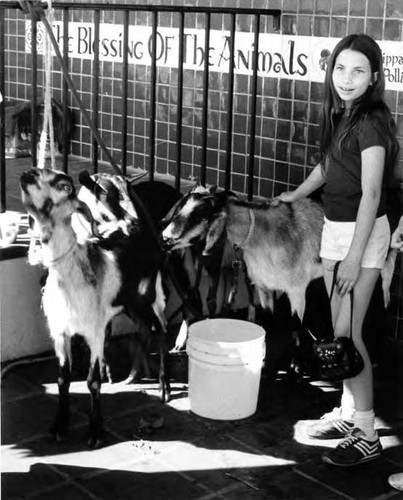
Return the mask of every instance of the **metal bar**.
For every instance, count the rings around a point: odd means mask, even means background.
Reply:
[[[93,68],[92,105],[92,121],[94,126],[98,131],[99,117],[98,113],[99,105],[99,38],[100,16],[100,10],[95,10],[94,15],[94,44],[93,48],[94,54]],[[98,143],[95,137],[92,135],[92,158],[93,172],[98,173]]]
[[[248,181],[247,192],[248,200],[251,201],[253,197],[254,166],[255,162],[255,148],[256,126],[256,114],[257,92],[258,70],[259,43],[260,23],[260,16],[258,13],[255,17],[254,40],[253,67],[252,86],[250,99],[251,99],[250,123],[249,144],[248,169]]]
[[[68,112],[68,86],[66,80],[62,78],[62,96],[63,118],[63,147],[64,145],[62,162],[63,164],[63,171],[67,173],[68,171],[68,148],[70,139],[69,132],[67,125],[68,125],[66,117]],[[66,67],[68,67],[68,44],[69,30],[68,26],[69,22],[69,14],[68,9],[63,9],[63,60]]]
[[[203,94],[203,104],[202,127],[202,136],[201,169],[200,182],[204,187],[206,183],[207,157],[208,122],[208,104],[209,82],[209,54],[210,40],[211,18],[211,14],[206,12],[205,21],[205,39],[204,52],[205,56],[204,63],[204,71]]]
[[[6,211],[6,170],[5,147],[5,79],[4,75],[5,69],[5,19],[4,10],[0,8],[0,212],[2,213]]]
[[[179,35],[179,44],[178,67],[178,81],[177,86],[178,90],[177,99],[178,99],[177,106],[177,145],[176,147],[177,151],[176,167],[175,188],[180,191],[181,166],[182,152],[182,127],[183,105],[183,73],[184,53],[183,49],[184,41],[184,12],[180,12]]]
[[[31,73],[31,86],[32,90],[31,105],[31,146],[32,166],[37,167],[37,133],[38,127],[37,104],[37,19],[34,11],[32,9],[31,16]]]
[[[123,60],[122,83],[122,153],[121,166],[123,174],[126,175],[127,171],[127,112],[128,90],[128,36],[130,15],[130,11],[124,11],[123,32]]]
[[[156,3],[155,5],[141,4],[130,5],[122,2],[114,3],[92,2],[78,2],[70,1],[62,2],[52,2],[52,7],[56,9],[60,8],[64,8],[82,10],[90,10],[99,9],[107,11],[120,11],[125,10],[159,12],[171,12],[204,13],[209,12],[213,14],[228,14],[253,15],[257,14],[273,16],[277,24],[281,14],[281,9],[249,8],[205,6],[191,6],[161,5]],[[20,8],[19,2],[15,1],[1,0],[1,7],[10,8]],[[39,1],[37,5],[43,8],[47,8],[47,3]]]
[[[154,10],[153,15],[152,33],[151,42],[151,53],[152,57],[151,72],[151,81],[150,104],[150,121],[149,148],[150,152],[149,171],[149,179],[150,181],[154,180],[155,162],[155,129],[156,107],[156,90],[157,68],[156,62],[157,58],[157,53],[156,49],[158,20],[158,12]]]
[[[41,19],[46,28],[52,44],[57,59],[63,71],[63,75],[67,82],[71,92],[86,124],[91,130],[103,152],[109,162],[118,175],[122,175],[120,167],[114,160],[106,146],[96,127],[94,127],[90,117],[80,98],[78,93],[66,68],[55,37],[49,24],[45,16]],[[31,5],[27,2],[28,8],[33,9]]]
[[[232,139],[233,117],[233,108],[234,86],[234,65],[235,43],[236,14],[232,13],[231,16],[230,43],[229,63],[228,86],[227,113],[226,142],[226,154],[225,177],[225,182],[224,186],[226,191],[230,190],[231,186],[231,176],[232,154]]]
[[[99,11],[124,11],[127,20],[130,11],[147,11],[153,13],[153,31],[151,39],[152,54],[151,79],[151,110],[149,143],[150,141],[150,178],[153,179],[155,168],[156,142],[156,129],[157,49],[157,40],[158,12],[173,12],[180,13],[183,17],[185,12],[201,13],[206,14],[209,23],[211,14],[216,13],[226,14],[230,13],[232,17],[230,60],[229,82],[227,136],[227,160],[225,172],[225,186],[229,189],[232,158],[232,143],[234,76],[234,43],[236,14],[261,14],[274,16],[278,25],[281,13],[280,9],[265,9],[220,7],[151,5],[147,4],[137,5],[132,5],[125,3],[106,4],[102,2],[70,2],[66,0],[62,2],[53,2],[53,8],[62,8],[65,16],[64,21],[68,26],[67,13],[70,9],[81,10],[95,10],[95,36],[94,65],[96,70],[93,101],[95,102],[93,109],[96,127],[92,127],[93,147],[96,152],[93,156],[96,170],[98,161],[98,147],[93,138],[98,136],[98,113],[99,85]],[[204,181],[206,177],[207,149],[207,131],[208,123],[207,118],[208,106],[204,106],[203,113],[204,122],[202,126],[203,137],[202,164],[201,175]],[[127,139],[127,106],[123,106],[126,118],[122,127],[124,157],[122,166],[126,171]],[[35,7],[35,13],[30,9],[32,19],[41,17],[41,9],[46,9],[47,2],[36,2]],[[10,2],[3,0],[0,9],[7,7],[21,8],[21,2]],[[178,114],[178,135],[180,140],[182,131],[181,110]],[[208,56],[208,49],[210,29],[206,31],[205,52]],[[123,98],[127,100],[127,78],[124,77],[124,88]],[[205,75],[206,83],[204,91],[208,94],[208,75]],[[33,150],[33,163],[36,163],[36,146]],[[178,156],[178,171],[181,167],[181,152]],[[67,156],[64,154],[64,168],[67,168]],[[65,37],[64,42],[64,55],[66,58],[65,45],[69,38]],[[204,62],[208,74],[208,57]],[[177,176],[176,183],[180,183],[180,172]],[[180,110],[182,106],[183,99],[180,99]],[[105,147],[100,138],[103,152]],[[183,81],[179,88],[183,91]],[[208,96],[204,102],[208,105]],[[35,64],[35,57],[33,57],[33,67]],[[98,65],[95,63],[98,56]],[[34,125],[32,130],[37,130]],[[32,113],[34,119],[36,113]],[[35,96],[32,101],[36,101]],[[66,131],[64,126],[64,135]],[[252,164],[254,160],[252,156]]]

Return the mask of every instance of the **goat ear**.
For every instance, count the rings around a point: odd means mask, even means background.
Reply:
[[[94,181],[87,170],[83,170],[79,172],[78,179],[80,184],[90,189],[93,187]]]
[[[163,218],[160,222],[161,227],[164,227],[168,225],[171,221],[176,211],[178,206],[180,206],[181,202],[182,202],[182,198],[181,198],[176,202],[175,202],[173,206],[171,208]]]
[[[100,235],[97,226],[90,209],[86,203],[80,200],[77,200],[76,211],[76,212],[84,217],[90,224],[93,235],[99,237]]]
[[[135,183],[139,180],[147,175],[147,172],[141,172],[141,173],[128,176],[124,177],[127,181],[129,185],[131,185]]]
[[[92,218],[92,214],[89,207],[88,206],[84,201],[77,199],[76,210],[76,212],[82,215],[90,222],[91,222]]]
[[[223,211],[218,214],[216,219],[211,223],[206,236],[206,243],[202,253],[205,255],[209,255],[213,249],[213,248],[220,239],[224,231],[227,217],[227,213]]]

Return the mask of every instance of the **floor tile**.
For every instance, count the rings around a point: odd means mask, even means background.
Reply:
[[[1,393],[2,403],[5,403],[24,398],[29,397],[43,393],[43,389],[39,386],[34,386],[26,379],[13,372],[9,371],[4,377],[1,382]]]
[[[125,499],[148,500],[189,500],[199,498],[205,491],[199,486],[174,472],[155,472],[113,471],[91,478],[80,480],[80,484],[84,486],[86,490],[90,490],[96,497],[105,500],[121,500]]]
[[[397,472],[396,467],[389,463],[382,456],[378,459],[358,466],[345,468],[332,466],[319,461],[308,461],[304,464],[296,467],[296,471],[313,480],[325,485],[334,490],[348,497],[357,500],[367,500],[381,498],[393,490],[388,484],[387,480],[390,474]]]
[[[29,495],[32,495],[45,489],[52,489],[65,482],[67,480],[43,463],[35,463],[30,466],[28,470],[22,470],[18,472],[2,472],[1,479],[1,498],[9,500],[13,498],[25,498]],[[58,497],[53,496],[53,500]]]
[[[86,491],[85,489],[75,485],[76,484],[65,484],[53,489],[46,489],[34,495],[29,497],[29,500],[87,500],[91,499],[94,500],[98,500],[91,493]],[[101,500],[102,496],[98,498]]]

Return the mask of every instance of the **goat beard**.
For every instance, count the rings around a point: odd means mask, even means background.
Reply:
[[[31,236],[28,254],[28,261],[30,265],[44,264],[43,245],[44,244],[46,245],[50,240],[53,233],[51,225],[47,224],[43,225],[39,225],[35,219],[34,227],[30,231]]]

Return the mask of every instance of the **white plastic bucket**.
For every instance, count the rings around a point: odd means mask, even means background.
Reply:
[[[191,411],[203,417],[219,420],[234,420],[246,418],[255,413],[257,405],[262,364],[265,354],[265,330],[259,326],[246,321],[218,318],[220,319],[208,319],[192,324],[189,328],[189,334],[187,342],[187,350],[189,361],[189,395]]]

